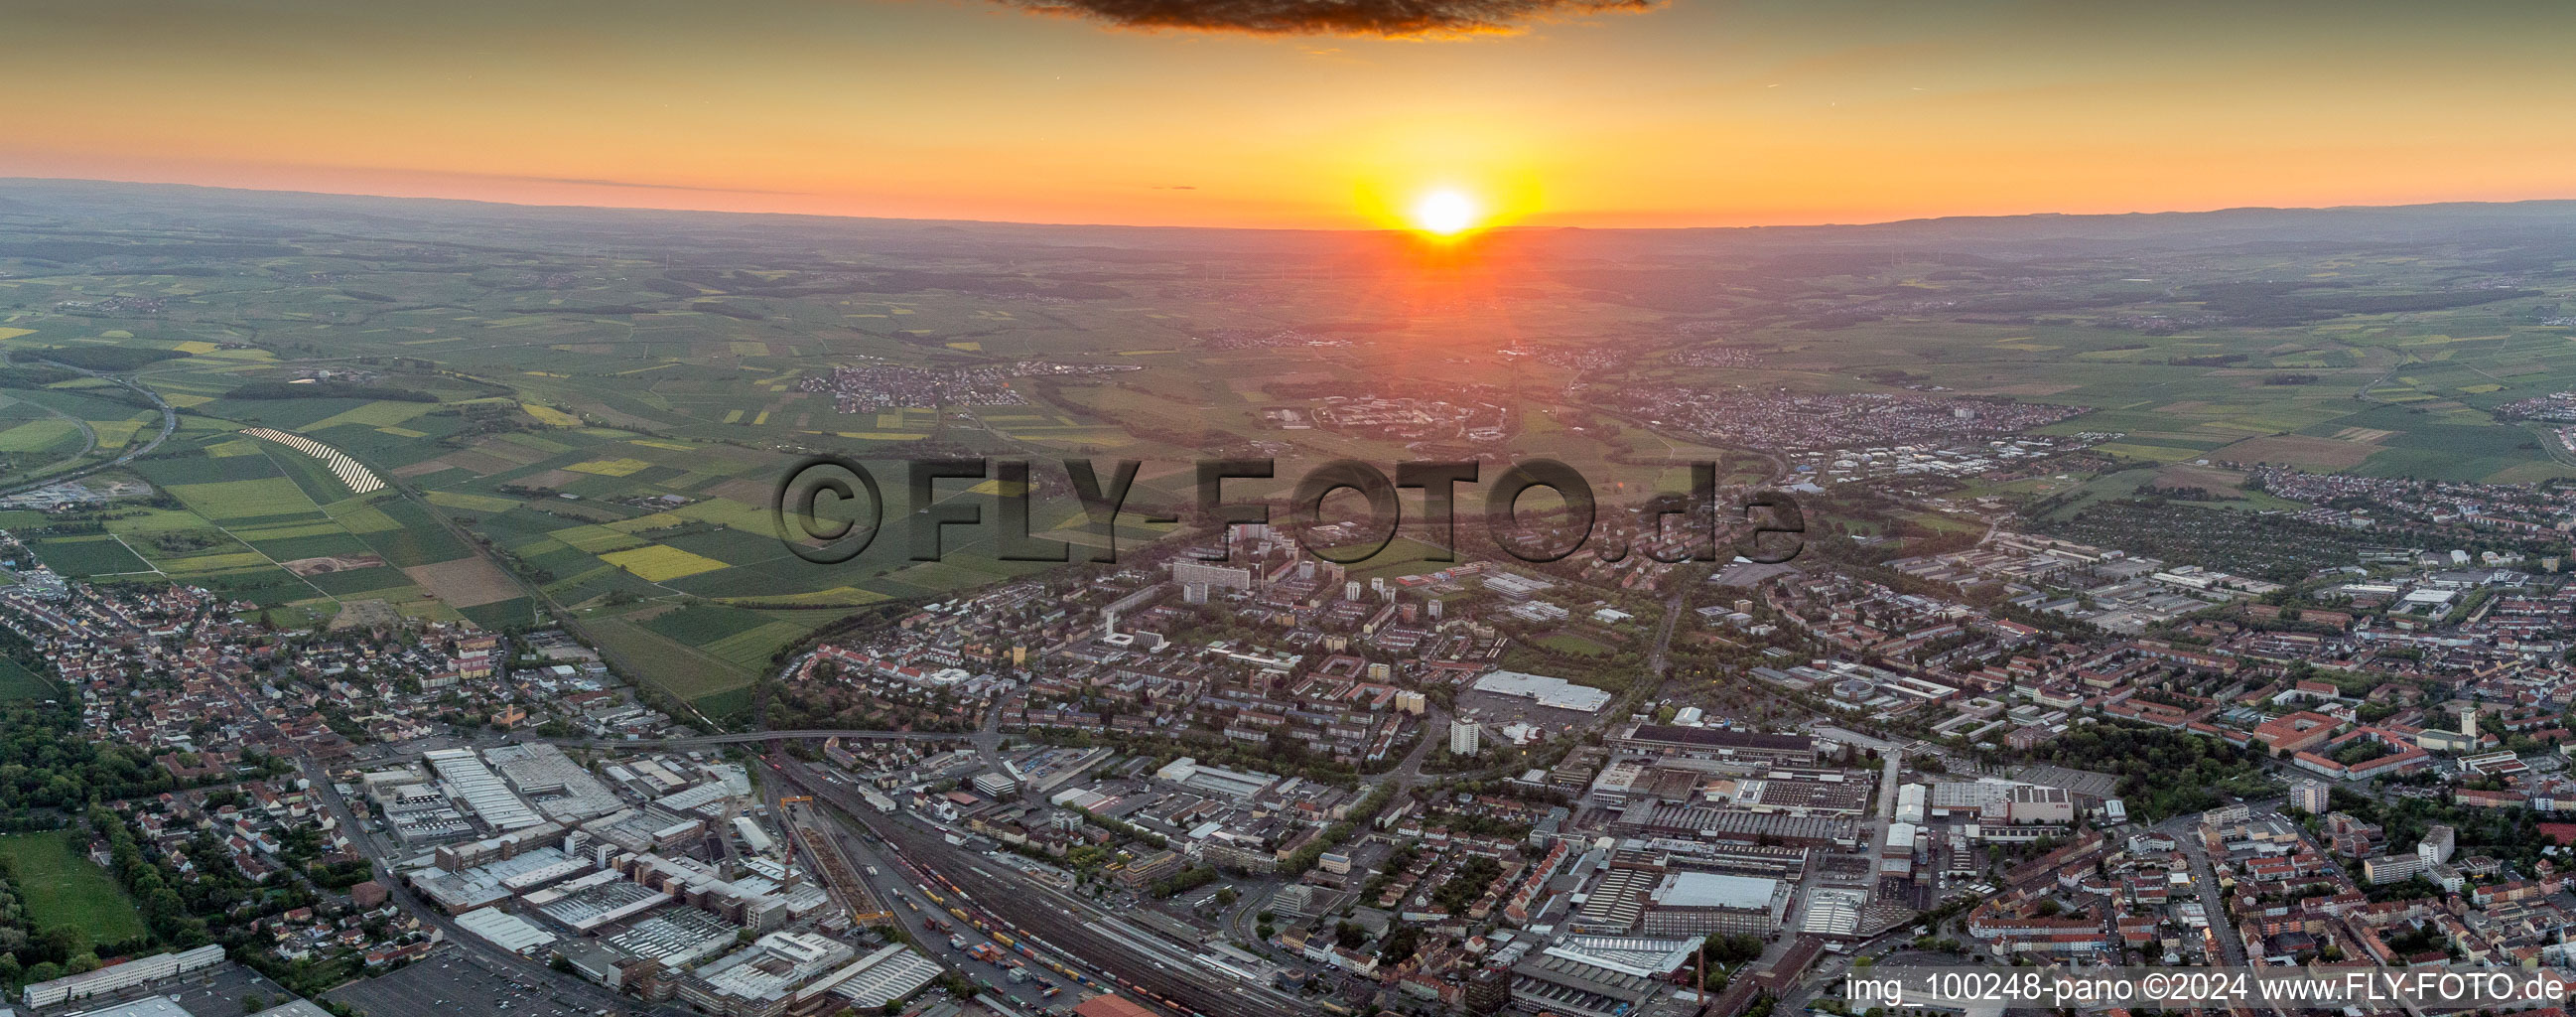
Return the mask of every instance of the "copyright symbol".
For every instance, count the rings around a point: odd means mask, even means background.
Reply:
[[[787,550],[809,563],[831,565],[847,562],[865,550],[879,531],[885,505],[878,484],[866,468],[855,461],[829,456],[817,456],[798,463],[782,477],[770,505],[774,532]],[[865,508],[847,507],[847,503],[858,501],[864,490]]]

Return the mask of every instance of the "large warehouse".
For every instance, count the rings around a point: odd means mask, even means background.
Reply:
[[[1688,871],[1669,873],[1651,894],[1639,931],[1648,936],[1682,936],[1720,934],[1767,934],[1779,926],[1787,901],[1786,884],[1773,879],[1702,872]]]

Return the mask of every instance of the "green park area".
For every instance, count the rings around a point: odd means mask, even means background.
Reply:
[[[12,881],[27,910],[29,928],[38,932],[62,925],[79,927],[94,944],[116,943],[142,935],[146,930],[137,909],[109,873],[88,858],[72,830],[0,836],[0,858],[6,858],[15,874]]]

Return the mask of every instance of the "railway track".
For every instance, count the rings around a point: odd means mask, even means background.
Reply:
[[[1281,1006],[1287,998],[1262,986],[1257,997],[1237,983],[1219,985],[1217,977],[1160,960],[1153,950],[1092,928],[1112,915],[1087,913],[1090,909],[1071,898],[991,873],[983,857],[948,844],[942,836],[892,818],[874,816],[840,789],[813,777],[793,758],[781,757],[779,771],[822,803],[833,804],[848,818],[883,839],[909,863],[945,884],[943,890],[962,891],[963,901],[949,901],[998,920],[997,925],[1015,937],[1028,938],[1108,975],[1114,989],[1131,999],[1184,1017],[1264,1017],[1302,1011]]]
[[[783,818],[795,833],[797,840],[819,865],[827,890],[836,894],[854,926],[868,925],[891,917],[890,912],[864,880],[860,879],[835,838],[831,837],[821,827],[829,822],[810,802],[782,804]]]

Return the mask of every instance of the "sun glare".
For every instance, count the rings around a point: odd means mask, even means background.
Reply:
[[[1424,193],[1410,208],[1409,218],[1416,229],[1435,236],[1450,237],[1467,231],[1480,221],[1484,212],[1476,200],[1468,194],[1452,189],[1440,189]]]

